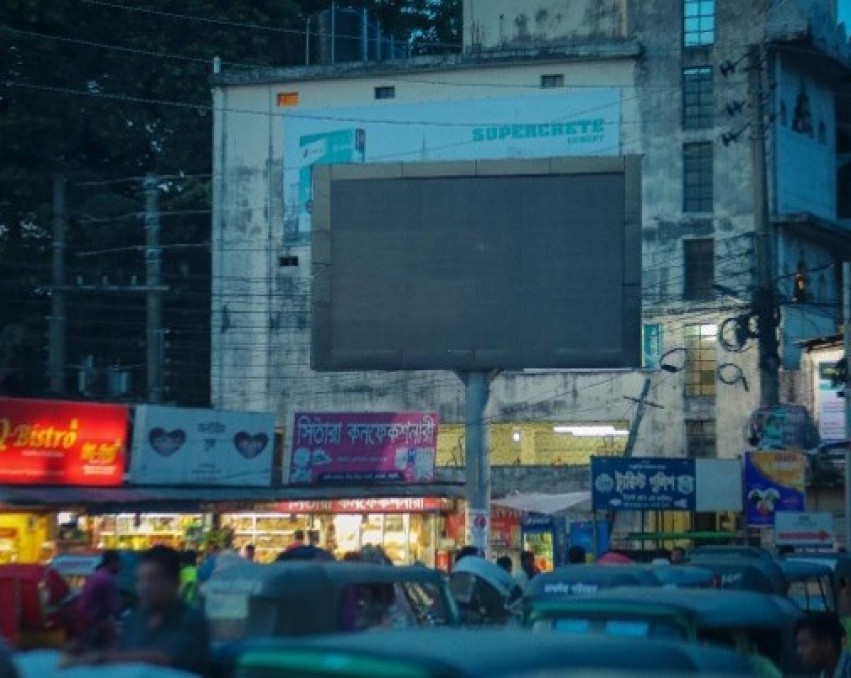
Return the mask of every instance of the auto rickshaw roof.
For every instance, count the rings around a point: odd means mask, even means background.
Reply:
[[[295,670],[309,666],[315,676],[322,672],[323,662],[333,661],[334,674],[343,676],[366,675],[353,669],[359,659],[392,662],[409,670],[399,675],[452,676],[484,676],[523,675],[544,670],[563,670],[566,665],[573,671],[581,669],[681,674],[708,672],[726,675],[750,674],[746,660],[729,652],[696,645],[648,640],[638,643],[628,638],[549,635],[512,630],[474,629],[449,630],[430,629],[411,631],[390,631],[379,634],[353,634],[298,641],[258,641],[247,648],[239,662],[243,675],[250,676],[252,667],[259,669]],[[346,665],[353,667],[346,673]]]
[[[804,581],[824,577],[830,577],[833,571],[831,567],[826,563],[819,563],[805,560],[785,559],[779,563],[786,579],[790,582]]]
[[[660,587],[664,585],[692,585],[711,580],[712,573],[703,568],[633,564],[629,565],[571,565],[555,569],[551,572],[538,575],[530,583],[527,597],[545,597],[582,594],[615,587],[632,586]]]
[[[836,575],[847,577],[851,577],[851,554],[834,552],[797,552],[787,555],[783,561],[808,562],[819,562],[824,564],[830,568]]]
[[[723,579],[722,587],[776,594],[785,594],[788,583],[779,563],[755,558],[718,555],[715,559],[708,556],[692,561],[694,565],[708,569]]]
[[[247,563],[234,566],[215,574],[206,585],[206,590],[229,591],[233,585],[247,593],[272,597],[278,594],[290,594],[300,591],[335,590],[362,583],[378,584],[411,581],[429,581],[443,583],[442,575],[423,567],[398,567],[369,564],[341,562],[295,561],[263,565]]]
[[[654,612],[668,616],[677,612],[692,619],[703,628],[788,627],[796,622],[804,614],[794,603],[783,597],[747,591],[708,589],[653,589],[637,587],[625,587],[601,592],[593,596],[566,598],[549,604],[546,609],[550,612],[580,610],[585,612],[596,609],[617,612],[633,612],[642,611],[651,616]]]

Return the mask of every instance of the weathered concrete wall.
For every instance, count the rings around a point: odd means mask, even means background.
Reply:
[[[316,374],[309,369],[310,251],[304,246],[288,251],[299,258],[298,267],[278,267],[277,256],[284,252],[283,223],[284,120],[275,103],[277,93],[297,91],[304,111],[469,99],[543,95],[538,86],[542,74],[564,73],[567,88],[620,87],[622,152],[643,155],[643,254],[645,322],[662,325],[664,351],[684,347],[684,329],[695,324],[717,325],[747,308],[753,284],[753,231],[750,146],[747,131],[727,147],[719,142],[720,135],[743,127],[746,113],[730,118],[724,105],[747,98],[747,72],[742,64],[726,79],[719,74],[717,64],[741,59],[745,45],[760,41],[765,23],[756,3],[718,3],[716,42],[711,48],[682,48],[682,0],[656,0],[631,4],[626,18],[622,2],[512,2],[508,0],[467,0],[466,41],[474,24],[488,27],[478,41],[484,50],[500,45],[499,14],[512,17],[547,10],[538,35],[541,41],[585,41],[581,58],[568,56],[523,63],[494,59],[455,64],[436,70],[421,66],[341,67],[337,80],[328,69],[287,75],[268,74],[256,82],[217,90],[216,158],[216,215],[214,220],[213,401],[217,408],[274,409],[284,425],[296,410],[388,410],[438,408],[443,422],[463,422],[463,390],[456,376],[448,372]],[[717,363],[740,369],[750,388],[718,382],[716,398],[686,397],[684,371],[651,375],[650,407],[642,423],[635,454],[684,456],[688,420],[715,421],[718,456],[732,457],[742,453],[747,416],[758,403],[757,350],[729,353],[717,348]],[[501,374],[494,382],[487,417],[496,422],[591,422],[632,420],[646,373],[584,373],[551,371]],[[698,141],[714,143],[714,210],[705,214],[683,215],[683,144]],[[684,301],[684,240],[709,237],[715,238],[715,278],[725,291],[709,302]],[[682,130],[682,68],[695,66],[713,67],[715,120],[708,130]],[[586,39],[616,40],[636,37],[644,47],[642,58],[593,58]],[[374,87],[394,85],[396,99],[375,102]],[[595,23],[585,16],[596,8],[609,19]],[[668,361],[682,367],[682,354]]]
[[[513,48],[543,47],[602,39],[623,38],[626,33],[626,0],[464,0],[464,51],[474,51]]]
[[[492,496],[501,497],[514,493],[536,493],[555,494],[586,490],[590,490],[590,466],[513,466],[511,467],[497,467],[492,470]],[[439,469],[437,478],[442,482],[463,482],[465,478],[461,469]]]

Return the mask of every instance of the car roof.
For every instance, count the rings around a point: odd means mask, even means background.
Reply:
[[[280,661],[288,655],[302,657],[315,653],[315,676],[322,672],[321,661],[333,661],[338,668],[348,656],[391,660],[426,669],[429,675],[474,676],[525,675],[541,670],[581,669],[682,674],[708,670],[720,674],[750,674],[749,667],[744,659],[728,652],[684,643],[675,643],[624,638],[534,634],[520,630],[428,629],[333,636],[302,641],[259,641],[249,646],[240,661],[240,667],[251,663],[251,656],[258,657],[265,654],[269,662],[267,666],[273,667],[276,654]]]
[[[657,609],[667,614],[678,611],[697,620],[700,626],[706,628],[761,626],[786,626],[794,622],[804,613],[786,598],[747,591],[708,589],[665,589],[629,588],[625,587],[600,592],[592,596],[562,600],[553,604],[551,609],[587,609],[595,607],[615,610],[620,605],[625,609],[635,609],[639,606],[645,610]]]

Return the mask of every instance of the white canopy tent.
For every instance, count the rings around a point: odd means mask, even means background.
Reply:
[[[491,503],[495,506],[511,509],[522,512],[552,515],[569,512],[586,513],[591,513],[591,491],[577,491],[566,493],[554,494],[532,493],[514,493],[498,499],[492,499]]]

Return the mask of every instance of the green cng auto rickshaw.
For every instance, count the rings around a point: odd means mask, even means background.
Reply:
[[[311,561],[283,563],[270,565],[240,564],[218,573],[202,587],[203,604],[210,626],[214,657],[218,665],[227,665],[246,639],[302,636],[365,631],[370,629],[457,626],[460,620],[457,608],[442,574],[424,567],[397,567],[356,563]]]
[[[734,653],[713,648],[651,640],[635,643],[633,639],[597,637],[593,638],[567,638],[500,629],[428,629],[403,632],[394,632],[259,642],[246,647],[238,659],[237,675],[241,678],[266,678],[273,676],[360,678],[501,678],[505,677],[582,675],[599,676],[667,675],[672,676],[703,674],[730,676],[755,675],[747,661]]]
[[[743,591],[642,588],[617,588],[582,597],[530,598],[524,601],[523,625],[535,631],[554,631],[569,634],[598,634],[676,640],[683,642],[719,644],[734,648],[757,661],[768,660],[784,672],[798,670],[794,650],[794,628],[804,612],[785,597]]]

